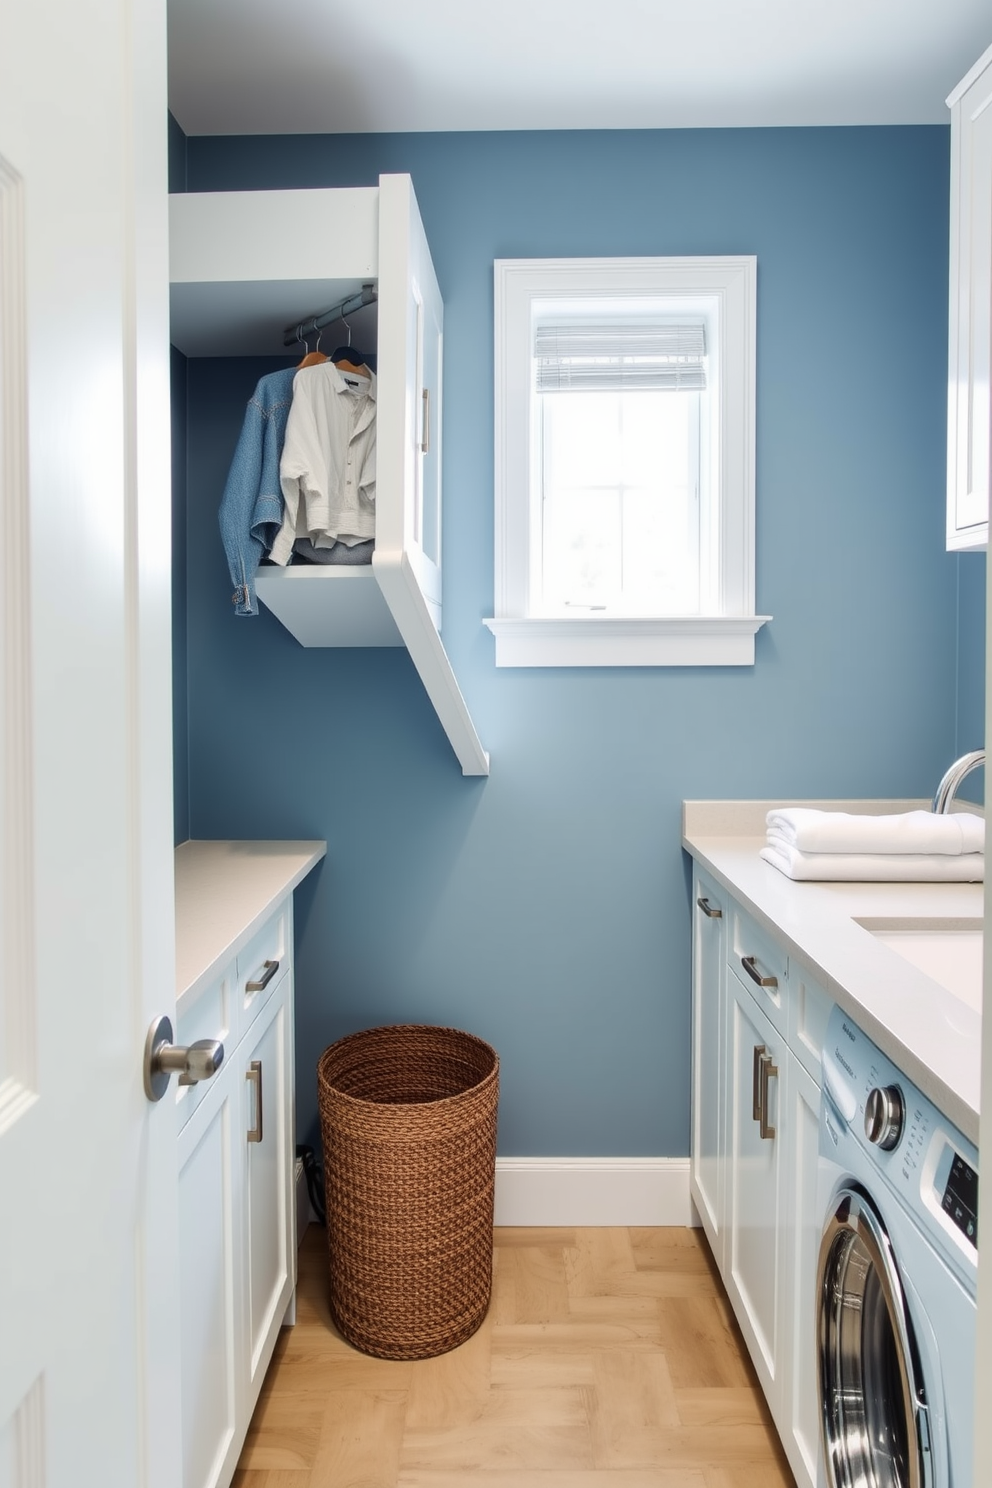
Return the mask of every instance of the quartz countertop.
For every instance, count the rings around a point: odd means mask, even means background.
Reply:
[[[293,890],[326,854],[326,842],[302,840],[278,841],[190,840],[175,848],[176,982],[177,1002],[245,946],[262,925],[275,905]]]
[[[978,1144],[981,1065],[981,1016],[858,924],[858,919],[979,918],[983,915],[983,884],[813,882],[792,880],[758,857],[765,840],[765,812],[784,805],[876,814],[927,808],[925,801],[772,801],[758,802],[683,802],[683,848],[802,964],[829,994],[972,1142]]]

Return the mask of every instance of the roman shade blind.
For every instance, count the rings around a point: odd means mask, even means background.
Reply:
[[[587,322],[580,324],[537,324],[534,333],[535,386],[538,393],[565,391],[613,392],[630,389],[680,391],[703,391],[706,386],[705,328],[703,322],[675,324],[656,323],[602,324]]]

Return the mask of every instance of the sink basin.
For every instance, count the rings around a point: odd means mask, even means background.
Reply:
[[[863,918],[855,921],[909,963],[927,975],[977,1012],[982,1012],[983,956],[983,922],[981,917],[935,918]]]

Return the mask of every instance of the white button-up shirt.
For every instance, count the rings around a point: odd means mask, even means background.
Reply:
[[[364,377],[342,372],[328,361],[298,371],[293,383],[293,402],[289,414],[280,466],[280,482],[285,505],[284,519],[269,556],[275,563],[287,564],[296,538],[305,536],[318,547],[330,547],[336,540],[351,545],[375,536],[375,453],[376,375]]]

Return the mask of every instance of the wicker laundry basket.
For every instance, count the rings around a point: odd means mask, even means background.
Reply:
[[[328,1047],[318,1062],[318,1092],[324,1160],[331,1309],[342,1335],[363,1352],[389,1359],[419,1359],[445,1353],[471,1336],[481,1324],[489,1304],[492,1279],[494,1182],[499,1072],[498,1054],[481,1038],[450,1028],[399,1024],[356,1033]]]

